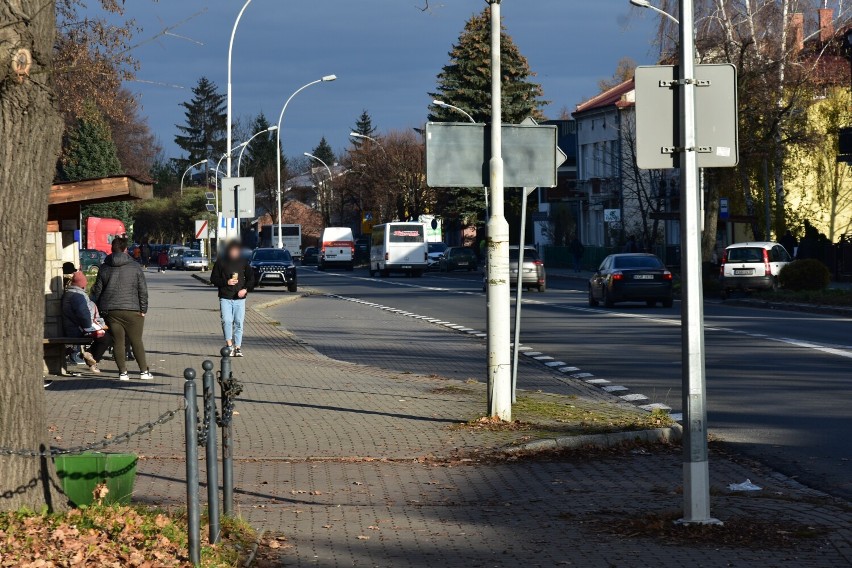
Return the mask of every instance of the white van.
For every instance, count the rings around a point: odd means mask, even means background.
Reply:
[[[372,230],[372,240],[370,254],[370,275],[379,274],[384,277],[393,272],[402,272],[414,276],[421,276],[428,266],[428,250],[425,238],[426,228],[422,223],[408,222],[398,222],[374,226]]]
[[[318,261],[318,270],[324,270],[330,266],[343,266],[349,271],[354,270],[355,244],[353,233],[351,229],[347,227],[328,227],[323,230]]]

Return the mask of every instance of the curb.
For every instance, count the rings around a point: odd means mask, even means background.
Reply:
[[[646,430],[587,435],[569,436],[536,440],[519,445],[502,448],[503,453],[514,454],[525,452],[558,449],[578,449],[589,447],[608,448],[628,442],[667,443],[680,440],[682,436],[682,427],[676,425],[671,427]]]
[[[209,286],[212,286],[212,282],[207,278],[201,276],[197,274],[194,273],[190,275],[195,279]]]
[[[837,315],[847,317],[852,317],[852,308],[848,308],[833,306],[784,302],[778,302],[750,299],[734,299],[724,301],[722,305],[732,305],[763,309],[796,311],[800,312],[821,314],[826,315]]]

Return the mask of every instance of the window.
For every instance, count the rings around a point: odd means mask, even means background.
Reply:
[[[524,258],[525,262],[538,260],[538,255],[536,249],[524,247]],[[519,261],[519,249],[515,248],[511,248],[509,252],[509,257],[510,261]]]
[[[279,249],[257,249],[252,256],[252,261],[267,262],[291,262],[291,256],[288,251]]]
[[[389,225],[389,242],[394,243],[420,243],[424,242],[424,227],[421,225]]]
[[[656,256],[619,256],[614,259],[614,268],[623,269],[656,269],[663,268],[662,262]]]
[[[296,237],[300,236],[300,226],[287,226],[285,225],[281,227],[281,235],[284,237]]]
[[[732,248],[728,250],[728,262],[761,263],[763,262],[763,255],[764,249],[757,247],[739,247],[737,248]]]

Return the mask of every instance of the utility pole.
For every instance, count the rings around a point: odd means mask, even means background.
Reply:
[[[682,383],[683,433],[683,488],[684,506],[682,524],[719,524],[710,516],[707,430],[705,356],[701,267],[701,221],[699,217],[702,206],[699,192],[695,119],[695,100],[694,19],[693,0],[680,0],[679,26],[680,46],[679,60],[680,118],[681,230],[682,254]]]
[[[490,416],[507,421],[511,420],[510,304],[509,245],[509,229],[504,210],[504,166],[502,156],[501,29],[501,0],[488,0],[490,5],[491,27],[491,87],[492,109],[491,133],[490,184],[492,195],[490,216],[487,223],[487,338],[488,360],[488,400]]]

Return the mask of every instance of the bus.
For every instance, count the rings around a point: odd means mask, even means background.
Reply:
[[[297,224],[281,224],[281,239],[283,244],[283,248],[289,251],[293,257],[300,258],[302,253],[302,238],[301,225]],[[261,228],[260,239],[260,248],[278,248],[278,224],[271,225],[265,225]]]
[[[372,236],[369,271],[371,276],[378,274],[384,277],[388,276],[391,272],[399,272],[414,276],[422,276],[428,265],[428,250],[425,238],[426,228],[424,224],[413,222],[397,222],[374,226],[372,230]]]

